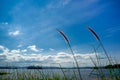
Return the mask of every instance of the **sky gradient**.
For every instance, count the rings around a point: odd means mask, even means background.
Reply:
[[[60,29],[61,30],[66,34],[69,39],[76,56],[79,62],[80,66],[91,66],[92,64],[90,61],[89,56],[95,57],[93,50],[94,49],[90,46],[93,45],[96,47],[98,46],[98,43],[93,36],[86,28],[88,26],[95,30],[100,37],[109,55],[118,60],[119,63],[120,59],[119,60],[120,53],[120,36],[119,38],[120,32],[120,1],[118,0],[13,0],[15,1],[9,0],[0,0],[0,61],[1,61],[0,65],[22,65],[45,65],[49,66],[51,62],[52,63],[59,63],[63,66],[72,66],[73,64],[72,65],[73,60],[68,47],[64,40],[61,36],[56,30],[56,29]],[[105,57],[101,48],[98,50],[98,54],[102,57],[105,58]]]

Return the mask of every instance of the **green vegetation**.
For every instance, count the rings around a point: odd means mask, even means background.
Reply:
[[[25,71],[21,72],[20,73],[20,69],[7,69],[7,72],[4,72],[0,71],[0,80],[83,80],[83,77],[81,75],[81,71],[80,73],[81,69],[80,70],[79,65],[74,53],[69,40],[67,37],[61,30],[57,29],[58,32],[60,33],[67,43],[68,46],[73,57],[75,66],[77,70],[77,71],[76,73],[73,69],[73,74],[72,76],[66,75],[65,71],[62,68],[61,64],[57,63],[58,64],[60,68],[59,70],[61,70],[62,76],[58,73],[59,74],[52,72],[54,71],[49,70],[51,71],[44,71],[41,67],[41,69],[31,69],[32,67],[29,67],[31,70],[21,69]],[[95,75],[97,76],[95,80],[120,80],[120,68],[119,70],[120,65],[114,65],[112,64],[116,64],[118,63],[114,63],[112,59],[109,56],[100,38],[94,30],[89,27],[86,28],[94,35],[97,40],[99,44],[97,48],[93,46],[92,45],[95,54],[95,58],[93,59],[90,55],[90,59],[91,61],[94,65],[94,67],[92,71],[89,75],[90,77],[95,70],[96,74]],[[108,65],[104,67],[109,71],[109,75],[107,78],[106,75],[104,73],[103,68],[101,68],[99,67],[103,65],[99,55],[97,53],[97,49],[98,51],[99,47],[101,47],[107,59],[106,65]],[[115,68],[118,68],[119,72],[118,70],[117,74]],[[11,71],[8,70],[12,70],[12,74]]]
[[[120,68],[120,64],[115,64],[113,65],[106,65],[105,67],[106,69],[113,68]]]
[[[0,80],[74,80],[74,76],[72,77],[73,76],[69,77],[63,75],[63,77],[60,76],[59,73],[54,73],[54,72],[50,70],[46,71],[48,70],[45,71],[44,69],[29,69],[31,70],[26,69],[10,69],[12,70],[8,69],[6,70],[4,70],[8,72],[13,71],[11,72],[13,73],[9,74],[0,75]],[[22,70],[22,72],[20,71]]]
[[[6,75],[11,73],[4,72],[0,72],[0,75]]]
[[[105,65],[109,65],[107,67],[109,67],[108,70],[109,72],[109,78],[106,78],[106,77],[101,67],[100,69],[99,67],[102,66],[102,60],[101,62],[100,57],[97,53],[97,50],[94,46],[93,49],[94,47],[94,52],[96,56],[96,60],[98,61],[93,60],[93,59],[91,56],[90,58],[95,67],[95,68],[93,69],[97,71],[98,79],[99,80],[120,80],[120,70],[118,74],[117,72],[116,74],[115,69],[116,68],[109,68],[113,66],[111,65],[115,64],[112,59],[111,60],[103,44],[102,43],[101,39],[100,38],[94,30],[89,27],[87,27],[90,32],[94,35],[96,39],[99,43],[99,46],[102,47],[103,50],[107,59],[108,63],[106,61],[107,64]],[[118,68],[118,70],[119,70],[119,69]],[[105,67],[105,68],[106,68],[106,67]]]

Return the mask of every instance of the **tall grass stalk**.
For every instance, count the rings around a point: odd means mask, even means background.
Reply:
[[[112,64],[110,59],[104,46],[102,43],[102,42],[99,36],[98,35],[92,28],[88,27],[86,28],[94,35],[96,39],[100,44],[107,58],[109,62],[109,64]]]
[[[66,78],[65,72],[64,72],[60,63],[56,63],[59,65],[62,72],[64,76],[64,79],[66,80],[67,76]]]
[[[91,56],[90,59],[94,65],[95,67],[91,73],[95,70],[98,72],[97,77],[98,75],[98,80],[99,80],[99,76],[102,80],[104,80],[105,76],[101,68],[99,68],[102,64],[101,65],[101,61],[97,53],[97,49],[99,48],[99,44],[97,48],[96,48],[92,45],[91,45],[93,48],[95,55],[96,60],[95,62]]]
[[[69,39],[67,37],[61,30],[57,29],[57,30],[63,37],[67,43],[70,50],[72,54],[74,60],[76,64],[79,76],[80,80],[82,80],[82,77],[80,72],[79,65],[76,58],[71,46]]]
[[[77,80],[77,76],[74,68],[73,73],[74,75],[76,80]],[[73,67],[75,67],[74,61],[73,63]]]
[[[98,73],[97,76],[101,76],[99,77],[103,80],[105,80],[105,77],[101,69],[99,69],[96,63],[92,58],[91,56],[90,58],[91,60],[94,65],[97,69],[96,69]],[[91,72],[90,75],[92,74]],[[95,69],[94,68],[94,70],[95,70]],[[98,77],[98,79],[99,79],[99,78]]]
[[[51,63],[54,64],[58,64],[62,73],[63,73],[64,79],[65,80],[67,80],[67,77],[63,69],[62,68],[61,64],[59,63]]]
[[[88,27],[87,28],[95,37],[97,41],[98,41],[102,48],[104,52],[106,57],[107,57],[109,64],[110,65],[112,65],[112,61],[108,55],[106,50],[99,36],[98,35],[92,28]],[[111,78],[114,79],[114,74],[115,76],[114,72],[114,69],[112,69],[110,68],[109,70]]]
[[[92,45],[91,45],[95,54],[95,56],[97,60],[97,66],[100,66],[101,64],[100,58],[99,57],[97,53],[97,48],[98,50],[99,46],[96,48]]]

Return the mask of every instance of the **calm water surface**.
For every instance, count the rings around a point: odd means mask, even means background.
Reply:
[[[52,77],[54,75],[59,75],[60,77],[64,77],[63,73],[64,74],[66,74],[64,75],[70,77],[71,78],[76,76],[74,76],[75,74],[78,75],[78,73],[77,69],[61,69],[63,70],[59,69],[0,69],[1,72],[7,72],[12,73],[7,75],[1,76],[0,77],[9,77],[7,76],[11,77],[19,75],[17,74],[22,74],[30,76],[28,75],[34,75],[38,77],[41,77],[42,78],[43,73],[45,75],[49,75],[47,76]],[[83,80],[93,80],[93,78],[97,78],[98,76],[97,75],[97,71],[92,69],[80,69],[80,70]],[[109,77],[109,70],[107,69],[102,69],[102,71],[103,71],[105,76],[108,77]],[[120,70],[116,69],[115,68],[115,73],[118,74],[119,74],[119,72]]]

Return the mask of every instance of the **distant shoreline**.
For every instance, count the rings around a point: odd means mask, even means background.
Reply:
[[[42,66],[43,67],[39,66],[28,66],[24,67],[10,66],[0,66],[0,69],[78,69],[77,67],[54,67]],[[108,65],[101,67],[79,67],[79,69],[107,69],[112,68],[116,69],[120,69],[120,64],[116,64],[112,65]]]

